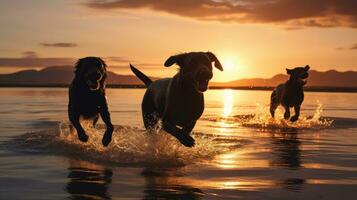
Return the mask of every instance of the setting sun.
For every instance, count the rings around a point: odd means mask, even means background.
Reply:
[[[230,71],[234,69],[236,64],[234,60],[232,59],[227,59],[223,61],[223,66],[226,71]]]
[[[224,73],[218,73],[220,72],[215,73],[213,82],[214,81],[217,82],[224,82],[231,81],[235,80],[244,76],[241,71],[242,66],[241,62],[237,57],[231,56],[222,56],[221,58],[223,67],[224,69]]]

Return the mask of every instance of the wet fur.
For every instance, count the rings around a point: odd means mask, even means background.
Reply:
[[[79,59],[75,67],[75,76],[69,88],[69,96],[68,113],[69,119],[73,126],[76,130],[79,138],[83,142],[87,142],[88,138],[83,128],[80,123],[80,117],[82,117],[89,120],[93,120],[93,126],[95,127],[100,115],[106,125],[106,130],[103,137],[102,142],[105,147],[110,143],[112,137],[113,127],[111,122],[110,115],[106,98],[105,93],[106,66],[105,62],[101,59],[97,57],[87,57],[85,58]],[[88,81],[85,75],[89,70],[97,70],[101,73],[103,73],[101,78],[98,82],[99,86],[96,90],[91,89],[89,85],[88,86]]]
[[[308,77],[308,71],[310,68],[308,65],[304,67],[299,67],[292,69],[287,69],[287,73],[290,75],[289,79],[286,83],[278,85],[274,90],[271,95],[270,112],[272,117],[275,118],[275,111],[278,106],[281,105],[283,106],[285,110],[284,117],[286,120],[290,119],[290,121],[294,122],[298,120],[300,113],[300,108],[302,103],[304,99],[304,92],[303,87],[307,82],[303,80]],[[290,108],[293,107],[295,112],[294,116],[290,118]]]
[[[203,92],[208,88],[208,82],[213,76],[211,63],[214,62],[216,67],[222,71],[223,69],[220,63],[214,54],[209,52],[191,52],[172,56],[166,60],[165,65],[167,67],[176,64],[180,66],[179,72],[172,78],[159,79],[153,82],[144,74],[131,65],[131,69],[137,77],[143,81],[146,85],[148,87],[143,98],[142,105],[142,114],[145,127],[148,130],[152,130],[156,129],[159,119],[162,119],[162,128],[167,132],[171,134],[179,140],[183,144],[188,147],[194,146],[194,140],[190,135],[197,121],[204,111],[204,99]]]

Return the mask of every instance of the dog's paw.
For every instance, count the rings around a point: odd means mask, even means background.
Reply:
[[[284,119],[287,120],[290,118],[290,113],[285,113],[284,115]]]
[[[189,147],[193,147],[195,145],[195,141],[190,135],[186,135],[184,136],[178,137],[178,139],[184,146]]]
[[[88,140],[88,136],[84,133],[80,133],[82,134],[78,134],[78,139],[83,142],[87,142]]]
[[[103,146],[105,146],[105,147],[109,145],[112,139],[112,132],[105,132],[104,137],[103,135],[102,142]]]
[[[294,116],[289,120],[292,122],[296,122],[298,120],[298,116]]]

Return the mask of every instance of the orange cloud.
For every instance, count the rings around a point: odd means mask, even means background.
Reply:
[[[350,49],[353,50],[357,50],[357,43],[353,45]]]
[[[219,0],[192,0],[188,1],[176,0],[167,0],[163,1],[151,0],[94,0],[83,4],[91,8],[108,10],[115,9],[139,9],[143,8],[170,13],[176,15],[202,20],[227,22],[228,21],[243,23],[270,23],[286,25],[292,29],[296,29],[296,27],[357,27],[357,1],[353,0]]]
[[[78,45],[74,43],[58,42],[60,43],[40,43],[41,46],[48,47],[62,47],[66,48],[71,47],[77,47]]]

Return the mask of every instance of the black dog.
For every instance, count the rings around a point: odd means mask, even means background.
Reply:
[[[289,79],[285,84],[281,84],[276,87],[271,96],[270,112],[273,118],[274,118],[276,108],[281,104],[285,109],[284,119],[290,119],[290,108],[294,106],[295,115],[289,121],[294,122],[298,120],[300,113],[300,108],[304,98],[303,86],[307,83],[304,79],[308,79],[308,70],[311,68],[307,65],[304,67],[297,67],[293,69],[287,69],[287,74],[291,75]]]
[[[179,140],[184,145],[188,147],[194,146],[194,139],[189,135],[202,114],[204,109],[204,98],[203,94],[208,88],[208,83],[213,76],[212,69],[212,62],[215,62],[215,67],[222,71],[223,71],[222,65],[214,54],[210,52],[190,52],[169,57],[166,61],[164,65],[168,67],[176,63],[180,68],[179,72],[172,78],[161,79],[153,82],[148,77],[131,65],[130,64],[131,69],[137,77],[143,81],[148,88],[144,96],[142,103],[142,112],[144,124],[146,129],[151,130],[156,128],[159,120],[162,119],[162,128],[167,132],[171,134]]]
[[[102,140],[103,145],[106,146],[111,142],[113,127],[111,121],[105,94],[106,64],[101,58],[95,57],[88,57],[79,59],[75,67],[75,76],[69,89],[69,100],[68,109],[69,119],[77,131],[78,137],[82,142],[88,142],[88,137],[85,132],[80,123],[80,115],[84,118],[93,120],[93,126],[95,127],[100,114],[106,126],[106,130]]]

